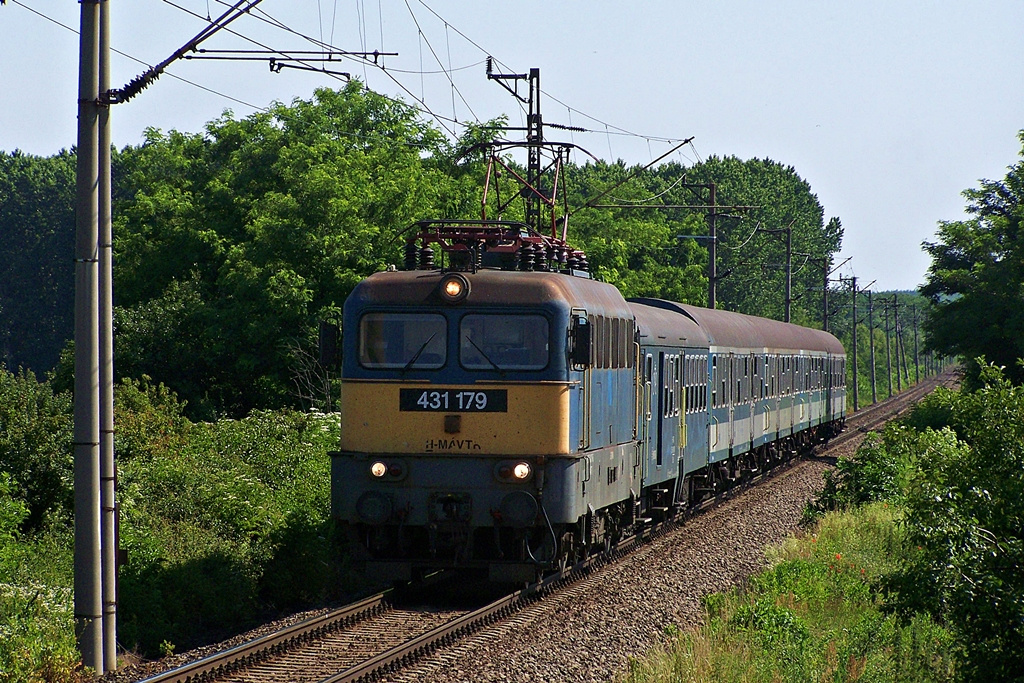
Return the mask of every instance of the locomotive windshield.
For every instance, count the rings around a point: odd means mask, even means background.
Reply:
[[[472,370],[540,370],[547,367],[549,354],[549,328],[547,318],[539,315],[477,314],[470,314],[463,317],[460,324],[460,362],[464,368]]]
[[[379,312],[366,314],[360,319],[359,336],[359,363],[367,368],[407,369],[412,368],[437,369],[445,365],[447,342],[447,322],[444,316],[436,314]]]

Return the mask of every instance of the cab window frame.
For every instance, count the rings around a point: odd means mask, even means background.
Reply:
[[[495,311],[482,310],[469,312],[460,316],[455,323],[457,334],[457,357],[460,368],[468,372],[541,372],[550,368],[552,363],[553,346],[551,332],[554,326],[548,316],[542,312],[533,310],[513,311],[509,310]],[[544,328],[542,334],[537,335],[536,339],[543,339],[545,357],[543,366],[533,363],[506,364],[501,362],[503,355],[500,357],[491,355],[485,345],[484,351],[490,362],[485,357],[480,364],[467,364],[464,353],[463,334],[467,319],[480,318],[535,318],[543,322]],[[496,353],[504,354],[512,350],[511,346],[507,349],[497,350]],[[525,338],[528,332],[524,332],[523,349],[529,351],[530,347],[525,344]],[[479,355],[479,350],[472,350]]]
[[[420,370],[439,370],[445,367],[448,361],[448,346],[449,318],[442,313],[414,310],[366,310],[360,315],[357,328],[356,357],[359,366],[367,370],[380,371],[401,370],[406,368]],[[440,323],[431,339],[428,334],[424,339],[425,343],[415,364],[409,365],[410,360],[417,354],[415,349],[410,357],[391,361],[387,360],[373,361],[370,357],[370,351],[367,325],[372,323],[383,324],[400,322],[412,325],[412,330],[418,330],[426,320],[432,320],[433,324]],[[389,344],[395,340],[384,335],[377,335],[377,339]],[[430,348],[428,359],[435,355],[440,355],[440,361],[429,361],[423,357]],[[418,347],[415,341],[408,348]],[[406,339],[403,335],[402,342],[404,348]],[[388,353],[386,345],[381,352]],[[440,333],[440,340],[435,336]]]

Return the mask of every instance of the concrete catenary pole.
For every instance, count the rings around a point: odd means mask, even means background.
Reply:
[[[785,292],[785,322],[791,322],[792,286],[792,222],[786,229],[786,269]]]
[[[709,231],[708,254],[709,258],[708,269],[708,308],[712,309],[716,308],[716,289],[717,273],[716,269],[717,249],[717,221],[716,198],[716,186],[713,182],[708,184],[710,192]]]
[[[823,298],[822,327],[823,331],[828,332],[828,295],[830,267],[830,260],[826,257],[823,272]]]
[[[873,321],[873,303],[872,292],[869,288],[868,293],[868,318],[870,346],[871,382],[872,404],[877,403],[876,366],[875,343]]]
[[[909,362],[907,356],[906,342],[903,337],[904,329],[902,322],[897,328],[897,334],[901,348],[904,377],[905,383],[908,389],[911,385],[909,367]]]
[[[98,114],[99,87],[98,60],[99,26],[99,4],[97,0],[81,0],[76,189],[74,408],[74,505],[75,527],[74,562],[74,610],[77,641],[84,665],[99,674],[103,674],[102,606],[100,513],[98,301]]]
[[[114,401],[112,283],[111,162],[110,105],[101,102],[98,113],[98,132],[99,304],[99,364],[100,434],[101,567],[103,614],[103,666],[106,673],[117,669],[117,568],[116,465],[114,453]],[[110,90],[109,0],[100,0],[99,56],[99,93],[106,93]]]
[[[918,324],[916,305],[912,307],[914,331],[914,354],[915,376],[915,383],[920,383],[919,341]]]
[[[857,316],[857,308],[856,303],[858,291],[857,286],[857,276],[851,277],[852,319],[852,351],[853,375],[852,379],[853,389],[853,405],[854,411],[859,410],[859,384],[858,377],[859,373],[858,362],[858,355]]]
[[[903,379],[900,373],[899,363],[900,357],[900,352],[903,346],[903,341],[899,331],[899,303],[896,299],[896,295],[893,293],[893,332],[896,336],[896,391],[903,391]]]
[[[892,365],[890,339],[889,307],[885,304],[883,307],[885,318],[886,349],[887,367],[887,389],[889,398],[893,395],[892,376]]]

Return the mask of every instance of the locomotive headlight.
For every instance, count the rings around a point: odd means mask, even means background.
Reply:
[[[441,282],[439,288],[439,292],[442,298],[449,303],[457,303],[465,299],[469,292],[469,281],[463,276],[457,273],[446,276]]]
[[[383,477],[387,474],[388,468],[386,464],[382,462],[378,461],[372,464],[370,468],[370,472],[374,477],[379,478]]]
[[[529,464],[525,462],[521,462],[514,465],[512,469],[512,473],[515,478],[519,480],[525,480],[531,475],[531,468]]]
[[[446,281],[444,288],[446,296],[450,298],[457,298],[462,294],[463,288],[462,283],[456,279]]]

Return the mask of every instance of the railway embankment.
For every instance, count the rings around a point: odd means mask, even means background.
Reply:
[[[900,395],[883,406],[851,416],[846,432],[814,456],[797,462],[752,487],[736,493],[679,526],[640,545],[618,561],[597,567],[583,578],[492,620],[492,624],[451,638],[418,657],[406,657],[402,665],[384,676],[386,680],[460,681],[473,680],[611,680],[627,671],[638,655],[647,652],[706,622],[709,596],[730,592],[766,568],[766,552],[784,542],[803,522],[808,503],[820,495],[826,476],[838,459],[851,456],[867,432],[903,410],[931,388],[932,382]],[[221,680],[271,680],[259,672],[283,675],[284,660]],[[270,623],[247,638],[270,637],[278,626]],[[411,610],[401,621],[423,622],[421,632],[431,628]],[[126,670],[117,680],[138,680],[139,669],[133,679]],[[420,609],[421,613],[437,615],[437,609]],[[219,650],[239,646],[238,638]],[[149,676],[156,670],[153,664],[145,670]],[[380,636],[362,637],[363,644]]]

